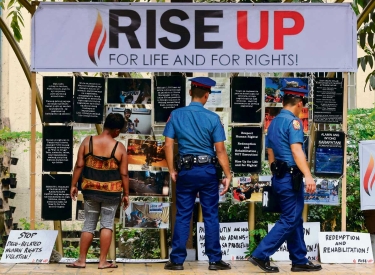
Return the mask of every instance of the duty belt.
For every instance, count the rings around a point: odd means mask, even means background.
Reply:
[[[179,171],[183,168],[187,169],[191,169],[194,164],[196,165],[213,164],[216,166],[218,163],[217,157],[213,157],[208,155],[187,155],[181,156],[177,155],[175,162],[176,167],[177,171]]]

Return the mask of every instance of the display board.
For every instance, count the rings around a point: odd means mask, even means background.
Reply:
[[[232,171],[236,173],[247,173],[258,172],[261,170],[262,134],[262,128],[258,127],[232,127],[232,140],[231,163]]]
[[[185,106],[186,88],[185,82],[187,78],[180,76],[156,76],[154,80],[154,110],[155,114],[154,121],[157,122],[167,122],[168,119],[171,112],[175,109]]]
[[[42,212],[41,216],[43,220],[72,220],[72,201],[70,195],[70,191],[71,185],[72,175],[68,174],[42,174]]]
[[[45,172],[69,172],[72,170],[73,162],[73,127],[69,126],[43,126],[43,153],[42,170]]]
[[[345,147],[344,141],[345,139],[345,134],[342,132],[318,131],[316,133],[315,150],[315,154],[314,173],[316,176],[331,177],[338,177],[342,175],[343,171],[343,166]]]
[[[43,123],[62,123],[69,122],[73,121],[73,77],[62,76],[58,77],[54,76],[44,76],[43,79]]]
[[[220,241],[222,256],[222,260],[245,260],[245,254],[248,248],[249,244],[249,237],[248,222],[238,222],[236,223],[220,223]],[[206,241],[204,222],[197,222],[197,234],[196,232],[197,239],[198,261],[207,261],[208,258],[205,252],[205,239]]]
[[[11,230],[1,259],[1,263],[33,263],[44,264],[49,263],[50,258],[55,242],[58,232],[57,230]]]
[[[260,123],[262,118],[262,102],[263,104],[262,95],[262,77],[233,77],[231,85],[231,119],[233,123]]]
[[[141,78],[108,78],[107,89],[107,104],[151,104],[151,79]]]
[[[313,112],[313,122],[318,123],[340,124],[343,120],[343,98],[344,80],[336,78],[315,78],[314,83]]]
[[[98,77],[82,77],[80,76],[75,78],[74,110],[74,121],[77,123],[81,123],[100,124],[103,120],[105,79]]]
[[[319,243],[320,223],[318,222],[303,222],[303,229],[304,239],[306,247],[307,252],[306,257],[308,260],[315,261],[319,261],[319,254],[318,256],[319,248]],[[289,256],[289,252],[285,241],[274,254],[270,257],[274,261],[290,261]],[[268,233],[273,228],[275,224],[268,224]]]

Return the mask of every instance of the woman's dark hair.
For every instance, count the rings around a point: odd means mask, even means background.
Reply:
[[[116,113],[110,113],[106,118],[104,124],[104,128],[112,130],[118,129],[122,129],[124,127],[125,123],[124,117],[120,114]]]

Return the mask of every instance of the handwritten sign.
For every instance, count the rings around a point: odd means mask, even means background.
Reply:
[[[373,264],[374,262],[370,237],[369,233],[341,232],[321,232],[319,235],[319,249],[322,263],[368,263]]]
[[[318,255],[319,232],[320,232],[320,222],[308,222],[303,224],[304,240],[306,245],[307,253],[306,257],[310,260],[314,261],[319,260]],[[285,241],[280,247],[271,257],[273,261],[289,261],[289,252]],[[268,232],[273,228],[274,224],[268,224]]]
[[[1,260],[2,263],[48,263],[52,252],[52,250],[57,236],[58,230],[12,230],[8,238]]]
[[[248,222],[240,222],[238,223],[220,223],[220,242],[223,260],[245,260],[245,253],[249,245]],[[209,260],[205,252],[205,230],[203,222],[197,222],[197,236],[198,256],[198,260],[200,261]]]

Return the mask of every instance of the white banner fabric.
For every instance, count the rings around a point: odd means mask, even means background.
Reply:
[[[164,72],[168,71],[187,72],[309,72],[313,71],[336,72],[353,72],[357,70],[356,36],[356,17],[349,3],[331,4],[229,4],[201,3],[197,4],[175,3],[71,3],[41,2],[32,20],[32,48],[31,71],[74,71],[97,72],[117,71]]]
[[[374,186],[375,178],[375,140],[369,140],[367,141],[361,141],[359,144],[360,183],[360,192],[361,210],[370,210],[375,209],[375,190]]]

